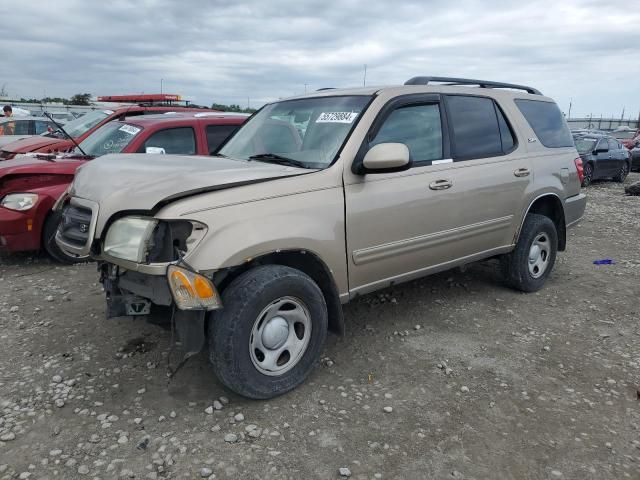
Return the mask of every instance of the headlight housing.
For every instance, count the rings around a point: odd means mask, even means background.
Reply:
[[[17,211],[26,211],[34,207],[38,199],[38,195],[34,193],[14,193],[4,196],[0,202],[0,206],[9,209]]]
[[[147,254],[152,246],[152,234],[158,222],[156,219],[145,217],[129,216],[117,220],[109,227],[104,241],[103,252],[113,257],[138,263],[146,261]]]

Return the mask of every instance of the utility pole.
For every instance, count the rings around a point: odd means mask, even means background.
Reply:
[[[304,85],[304,92],[306,95],[307,91],[307,87],[308,85],[306,82]]]
[[[163,92],[163,80],[161,77],[160,82],[160,94],[164,93]]]
[[[364,68],[363,83],[363,87],[366,86],[366,82],[367,68],[367,64],[364,64]]]
[[[571,119],[572,102],[572,97],[570,100],[568,112],[568,119]]]

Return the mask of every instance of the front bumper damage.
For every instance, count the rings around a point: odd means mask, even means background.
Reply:
[[[104,288],[106,299],[106,319],[123,316],[145,317],[154,323],[162,323],[170,328],[175,335],[175,346],[179,348],[183,357],[182,362],[201,351],[205,345],[207,310],[181,310],[176,307],[168,284],[166,276],[151,275],[129,270],[123,270],[117,265],[105,262],[99,262],[98,267],[100,274],[100,280]],[[160,316],[160,322],[156,317]]]

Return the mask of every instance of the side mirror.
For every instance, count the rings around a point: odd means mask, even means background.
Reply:
[[[411,167],[409,148],[404,144],[400,143],[382,143],[374,146],[367,152],[363,160],[363,165],[367,173],[380,173],[406,170]]]
[[[164,148],[160,147],[146,147],[145,149],[145,153],[152,154],[165,154],[166,152]]]

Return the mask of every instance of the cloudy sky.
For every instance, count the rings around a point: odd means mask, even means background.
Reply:
[[[271,100],[327,86],[355,86],[363,84],[363,64],[367,64],[367,85],[398,84],[415,75],[440,75],[478,78],[528,84],[555,98],[565,112],[573,101],[572,115],[621,115],[637,117],[640,111],[640,10],[629,1],[569,0],[540,1],[462,0],[453,1],[277,0],[232,1],[206,0],[112,0],[100,2],[81,0],[0,1],[0,16],[3,26],[0,45],[0,82],[13,97],[69,96],[83,91],[101,95],[159,91],[162,78],[165,93],[179,93],[201,104],[228,103],[257,106]]]

